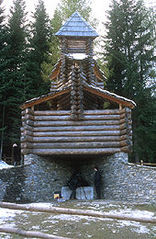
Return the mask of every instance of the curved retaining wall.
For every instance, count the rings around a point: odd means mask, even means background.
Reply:
[[[127,154],[123,153],[118,153],[109,157],[89,158],[90,157],[84,159],[80,158],[70,159],[72,158],[62,158],[40,157],[36,155],[29,155],[25,157],[25,165],[23,166],[4,169],[0,169],[0,201],[19,202],[49,202],[53,200],[54,191],[61,191],[62,186],[66,185],[73,171],[73,168],[80,169],[82,175],[91,187],[93,184],[94,171],[93,169],[96,164],[99,168],[102,175],[102,198],[109,200],[117,200],[142,203],[148,202],[149,203],[156,203],[156,168],[144,166],[129,164]]]

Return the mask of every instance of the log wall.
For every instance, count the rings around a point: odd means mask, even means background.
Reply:
[[[112,154],[123,151],[127,153],[130,149],[131,143],[131,113],[129,109],[125,108],[124,109],[102,110],[92,110],[84,111],[83,120],[75,121],[70,118],[71,112],[69,111],[34,111],[31,109],[27,109],[22,112],[22,127],[21,144],[22,154],[31,154],[44,155],[67,154]]]

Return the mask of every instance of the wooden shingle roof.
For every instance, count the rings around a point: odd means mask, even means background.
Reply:
[[[61,36],[78,37],[90,37],[95,38],[99,36],[97,33],[89,23],[88,25],[88,23],[77,11],[72,14],[72,15],[65,23],[55,35],[58,36],[62,37]]]

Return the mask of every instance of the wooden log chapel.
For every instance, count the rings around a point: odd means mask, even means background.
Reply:
[[[65,23],[56,34],[60,40],[61,48],[61,55],[60,59],[52,71],[50,76],[51,82],[51,86],[50,93],[27,101],[21,106],[22,112],[21,145],[21,150],[23,155],[29,154],[46,155],[60,155],[64,154],[71,155],[100,154],[113,154],[117,152],[130,152],[132,143],[132,131],[131,110],[136,106],[133,101],[110,92],[104,89],[104,82],[105,78],[93,57],[93,41],[98,35],[94,29],[84,20],[78,12],[75,12]]]

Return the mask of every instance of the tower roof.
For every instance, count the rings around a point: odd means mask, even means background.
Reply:
[[[60,36],[83,37],[90,37],[95,38],[99,36],[92,26],[76,11],[71,16],[60,29],[60,30],[54,35],[62,37]]]

